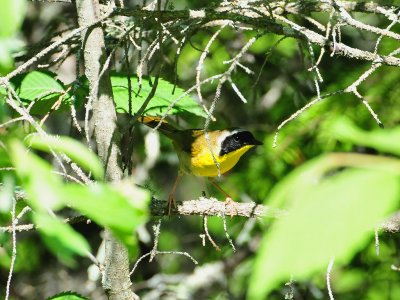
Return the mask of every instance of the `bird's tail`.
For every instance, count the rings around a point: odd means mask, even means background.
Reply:
[[[165,120],[163,120],[159,117],[151,116],[142,116],[138,118],[139,122],[148,126],[154,129],[154,128],[158,127],[157,128],[161,133],[170,138],[173,138],[176,131],[178,131],[175,127],[170,124]]]

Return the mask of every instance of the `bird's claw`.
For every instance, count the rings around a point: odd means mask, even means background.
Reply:
[[[177,207],[174,195],[169,195],[167,205],[168,216],[172,215],[171,214],[172,206],[175,208]]]
[[[231,218],[236,214],[238,213],[237,207],[237,203],[230,197],[227,197],[224,203],[226,205],[224,206],[229,206],[230,208],[230,214]]]

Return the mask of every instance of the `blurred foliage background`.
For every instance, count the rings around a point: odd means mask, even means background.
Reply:
[[[282,209],[296,209],[295,203],[310,210],[302,212],[307,218],[289,219],[288,224],[280,225],[271,218],[259,220],[234,217],[226,219],[228,231],[238,250],[234,253],[225,234],[222,218],[208,217],[209,233],[222,250],[215,249],[208,241],[202,246],[203,218],[194,216],[163,218],[158,247],[159,251],[186,251],[201,264],[195,265],[188,257],[177,255],[159,255],[153,262],[141,261],[132,277],[134,290],[146,299],[245,299],[327,299],[326,275],[329,259],[323,264],[316,262],[318,254],[343,241],[343,246],[331,274],[332,288],[336,299],[399,299],[399,233],[379,232],[379,256],[374,238],[374,229],[384,218],[398,209],[399,185],[400,90],[397,85],[400,81],[400,68],[382,66],[360,86],[359,90],[377,114],[386,128],[381,129],[361,101],[352,94],[334,95],[320,101],[281,129],[277,139],[277,147],[272,147],[276,129],[280,123],[316,97],[313,75],[308,69],[312,66],[306,43],[265,32],[245,31],[226,26],[211,46],[203,67],[202,79],[224,72],[227,67],[223,62],[235,56],[250,38],[260,36],[240,61],[254,73],[248,74],[238,67],[231,77],[248,102],[244,104],[229,84],[224,84],[215,110],[216,122],[211,123],[211,128],[241,127],[250,130],[264,145],[247,153],[233,170],[218,182],[238,202],[252,201]],[[98,275],[88,259],[80,257],[67,266],[54,256],[34,230],[17,234],[17,256],[11,288],[11,299],[41,299],[66,290],[76,291],[92,299],[104,299]],[[0,17],[0,74],[5,75],[37,48],[53,32],[74,26],[73,6],[68,4],[29,2],[21,1],[7,1],[17,6],[8,9],[16,16],[16,21]],[[178,169],[178,161],[170,141],[139,124],[134,130],[133,179],[159,199],[166,199]],[[165,81],[174,82],[185,91],[195,84],[197,62],[215,29],[207,28],[195,32],[183,47],[175,71],[174,62],[177,47],[164,47],[164,66],[161,76]],[[370,67],[372,63],[326,54],[319,65],[323,81],[320,85],[322,94],[344,89]],[[186,176],[178,187],[177,200],[197,199],[203,193],[224,200],[221,194],[203,179]],[[69,136],[84,142],[73,126],[69,109],[50,113],[43,128],[49,133]],[[151,217],[146,224],[138,227],[137,242],[132,248],[132,264],[152,248],[153,225],[159,220]],[[76,81],[76,56],[72,55],[60,65],[48,68],[65,89]],[[377,36],[345,27],[341,37],[351,46],[373,51]],[[5,287],[12,256],[12,235],[0,232],[0,281]],[[87,239],[94,254],[101,248],[102,228],[94,223],[78,223],[72,227]],[[24,140],[33,130],[27,123],[19,122],[0,128],[0,138],[3,145],[12,139]],[[188,112],[179,112],[169,118],[183,128],[203,128],[204,117]],[[378,27],[386,27],[389,20],[379,15],[356,13],[352,17]],[[202,93],[208,106],[213,100],[218,80],[202,85]],[[17,116],[2,100],[0,106],[0,125]],[[170,1],[174,9],[203,7],[203,1]],[[0,169],[0,181],[5,187],[7,181],[20,185],[14,171]],[[308,261],[291,283],[284,269],[294,267],[298,260]],[[398,47],[398,42],[383,37],[379,52],[387,54]],[[0,215],[0,224],[7,226],[12,222],[9,207],[2,205]],[[10,155],[5,147],[0,147],[0,168],[10,167]],[[274,267],[267,261],[280,253],[282,264],[275,266],[282,275],[270,275]],[[111,69],[122,73],[127,71],[117,52]],[[346,162],[336,161],[339,153],[364,155]],[[324,182],[333,188],[314,196],[318,182]],[[329,13],[313,13],[312,17],[324,24],[328,21]],[[371,230],[357,229],[355,223],[366,215],[365,225]],[[76,105],[78,119],[83,121],[84,111],[82,103]],[[275,284],[263,290],[262,286],[269,275]],[[53,162],[49,154],[39,151],[40,158]],[[66,208],[61,213],[66,217],[76,213]],[[331,229],[333,220],[339,220],[337,231]],[[303,237],[302,230],[306,232],[304,239],[296,240],[292,235]],[[25,206],[18,200],[17,213]],[[328,207],[333,214],[322,218]],[[300,25],[311,26],[303,20],[296,20]],[[391,30],[400,33],[398,23]],[[314,46],[315,57],[321,50]],[[334,162],[327,162],[323,157],[330,157]],[[317,202],[307,202],[313,195]],[[317,227],[306,227],[316,221]],[[345,173],[355,169],[361,173]],[[131,63],[136,66],[134,53]],[[26,223],[33,217],[28,213]],[[6,292],[1,288],[0,297]],[[315,216],[321,217],[317,223]]]

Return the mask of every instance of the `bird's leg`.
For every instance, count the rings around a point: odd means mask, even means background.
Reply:
[[[228,193],[223,190],[215,181],[210,178],[208,178],[209,182],[213,184],[216,188],[224,194],[225,194],[226,198],[225,203],[226,206],[230,206],[230,215],[232,218],[234,214],[234,210],[235,210],[237,214],[236,204],[237,206],[237,204]]]
[[[214,180],[209,177],[208,178],[209,182],[211,183],[220,191],[228,198],[226,199],[230,198],[233,201],[230,195],[223,190]]]
[[[179,173],[176,178],[171,191],[169,195],[167,205],[168,214],[169,216],[171,214],[172,204],[176,209],[175,193],[177,186],[182,177],[181,173],[180,175]]]

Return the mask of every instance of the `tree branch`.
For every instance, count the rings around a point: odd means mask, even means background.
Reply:
[[[226,215],[230,216],[232,212],[232,216],[253,217],[266,217],[264,216],[278,217],[285,214],[284,210],[275,209],[261,204],[251,203],[235,203],[234,207],[225,204],[225,203],[214,198],[199,198],[201,199],[177,202],[177,207],[173,207],[171,211],[171,215],[180,215],[185,216],[189,215],[210,216],[219,216]],[[154,199],[150,203],[150,211],[152,216],[161,216],[166,215],[167,201]]]
[[[232,211],[230,206],[215,198],[208,198],[200,197],[199,199],[177,202],[177,207],[172,207],[170,216],[187,216],[191,215],[204,216],[211,216],[222,217],[223,215],[230,216]],[[237,217],[258,218],[268,217],[275,218],[279,218],[288,214],[287,211],[252,202],[248,203],[243,203],[237,202],[233,211],[233,216]],[[400,211],[395,213],[382,223],[378,228],[391,233],[400,232]],[[165,216],[167,213],[167,201],[153,198],[149,206],[151,216],[156,217]],[[72,218],[68,218],[63,221],[66,223],[73,224],[81,222],[88,222],[87,218],[83,216],[77,216]],[[15,231],[28,231],[37,229],[34,224],[23,224],[15,226]],[[0,227],[0,232],[12,233],[12,226],[6,226],[4,227]],[[24,199],[25,195],[19,197],[19,200]]]
[[[215,198],[207,198],[201,197],[200,199],[177,202],[177,207],[172,207],[170,216],[186,216],[190,215],[205,216],[213,216],[220,217],[224,215],[229,217],[233,211],[232,216],[252,218],[260,218],[264,217],[279,218],[287,213],[283,210],[274,208],[253,202],[249,203],[243,203],[237,202],[232,210],[230,206]],[[167,201],[153,198],[150,204],[150,215],[154,217],[163,216],[167,215]],[[65,223],[73,224],[82,222],[86,222],[89,220],[84,216],[75,216],[77,217],[63,219]],[[35,230],[38,228],[33,224],[22,224],[16,226],[15,230],[20,232],[25,231]],[[12,232],[12,226],[8,226],[6,227],[0,227],[0,232]],[[18,200],[24,199],[25,195],[19,196]]]
[[[400,231],[400,212],[395,212],[394,214],[381,224],[382,225],[378,228],[391,233],[395,233]]]
[[[256,28],[268,31],[275,34],[307,41],[311,43],[327,49],[333,54],[361,60],[377,62],[392,66],[400,66],[400,58],[392,56],[379,55],[375,53],[351,47],[343,43],[331,41],[323,35],[299,25],[282,16],[288,13],[291,14],[302,12],[310,13],[314,11],[319,12],[329,12],[333,9],[333,6],[321,3],[315,3],[303,7],[296,2],[297,6],[293,5],[285,6],[283,2],[273,2],[273,14],[267,9],[254,3],[246,7],[238,6],[226,6],[203,9],[204,10],[173,10],[153,11],[139,8],[131,9],[123,9],[119,8],[115,9],[113,15],[129,16],[135,18],[142,19],[146,19],[148,26],[154,26],[156,18],[162,22],[176,21],[197,21],[204,25],[214,21],[228,20],[252,26]],[[345,1],[341,2],[337,1],[342,5],[343,10],[372,12],[381,14],[387,16],[391,19],[398,17],[389,10],[391,9],[376,4],[372,5],[365,3],[362,5]],[[387,34],[396,39],[400,39],[400,35],[388,31]],[[356,26],[362,22],[349,24],[360,30],[365,29],[364,23],[360,28]],[[376,28],[378,33],[383,32],[378,28]]]

